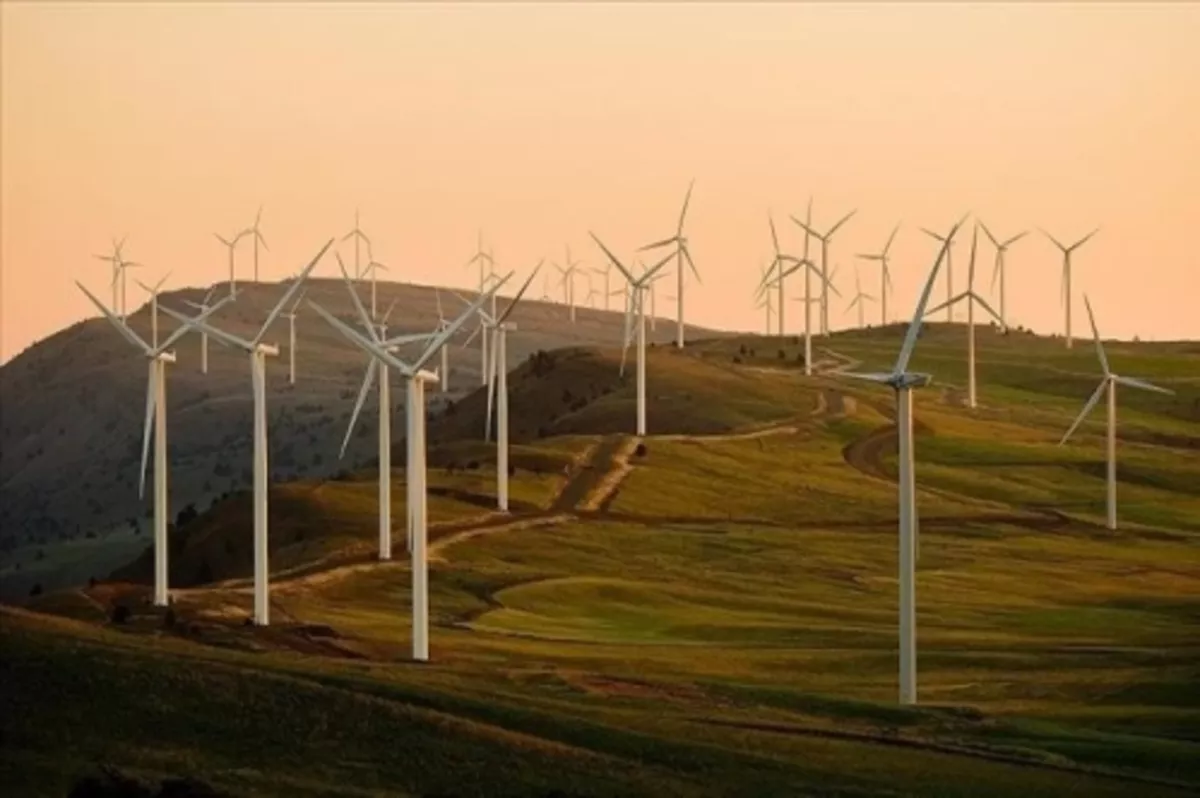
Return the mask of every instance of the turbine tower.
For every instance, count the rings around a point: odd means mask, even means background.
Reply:
[[[811,222],[802,222],[792,215],[792,220],[809,234],[821,242],[821,272],[823,280],[820,305],[821,317],[821,331],[822,335],[828,335],[830,330],[829,321],[829,313],[828,288],[831,284],[831,279],[828,269],[828,253],[830,244],[835,233],[851,218],[856,214],[856,210],[852,210],[840,219],[822,235],[812,227]]]
[[[151,346],[157,348],[158,344],[158,303],[157,299],[159,290],[170,275],[169,271],[153,285],[148,285],[140,280],[136,281],[141,288],[150,294]]]
[[[880,300],[881,308],[881,325],[887,326],[888,320],[887,303],[889,290],[893,290],[889,267],[889,251],[901,225],[897,224],[888,238],[881,252],[873,254],[861,254],[857,256],[861,259],[879,262],[881,266]]]
[[[683,204],[675,235],[642,247],[639,252],[671,245],[675,246],[677,284],[677,347],[683,350],[685,341],[684,285],[685,281],[684,266],[685,259],[698,283],[702,282],[688,248],[688,240],[684,234],[684,223],[694,184],[694,179],[689,185]],[[652,319],[656,316],[653,307],[653,294],[652,297]]]
[[[1117,409],[1116,388],[1118,384],[1173,396],[1173,391],[1152,384],[1143,380],[1118,375],[1112,372],[1102,345],[1089,302],[1085,293],[1085,303],[1104,377],[1060,442],[1060,446],[1065,443],[1088,415],[1100,399],[1102,392],[1107,391],[1107,493],[1106,497],[1107,513],[1106,523],[1109,530],[1117,530],[1116,471],[1116,425]]]
[[[200,303],[196,303],[189,300],[184,300],[184,303],[203,313],[209,309],[212,296],[217,286],[213,285],[206,293]],[[207,375],[208,369],[208,337],[207,333],[201,332],[201,372]]]
[[[776,286],[778,291],[778,308],[777,313],[778,335],[785,335],[785,281],[787,276],[794,272],[795,268],[788,270],[786,264],[798,265],[802,261],[791,255],[782,253],[772,215],[768,212],[768,219],[775,256],[769,267],[763,282],[759,286],[760,291],[771,285]],[[774,271],[775,277],[771,276]]]
[[[289,384],[295,385],[297,340],[296,337],[296,321],[299,305],[303,298],[305,292],[302,290],[289,310],[281,314],[288,319],[289,331]]]
[[[253,389],[254,407],[254,623],[261,626],[269,625],[268,512],[268,456],[265,374],[266,356],[279,356],[279,346],[266,344],[262,340],[275,320],[300,288],[304,280],[315,267],[334,242],[331,238],[291,284],[272,310],[254,338],[247,340],[217,329],[203,320],[190,318],[165,307],[164,312],[197,331],[202,331],[231,347],[243,350],[249,358]]]
[[[846,310],[853,310],[856,306],[858,310],[858,320],[857,325],[860,330],[866,328],[865,313],[865,304],[869,301],[876,301],[876,298],[871,295],[864,293],[861,288],[861,283],[859,270],[855,268],[855,280],[856,292]]]
[[[167,529],[169,516],[167,483],[166,404],[165,368],[167,364],[177,362],[171,347],[190,330],[190,326],[181,326],[161,344],[148,344],[76,280],[77,285],[125,339],[139,350],[148,362],[148,377],[139,482],[139,499],[144,496],[146,468],[152,427],[155,442],[154,489],[154,606],[164,607],[169,604],[168,582],[169,578]],[[197,318],[201,322],[230,299],[226,298],[201,313]]]
[[[234,235],[231,239],[227,239],[219,234],[214,233],[215,237],[227,248],[228,256],[230,296],[236,298],[237,290],[235,272],[235,252],[237,244],[247,232],[243,230]]]
[[[637,401],[636,434],[640,437],[646,435],[645,359],[646,327],[645,329],[644,295],[656,274],[675,254],[670,254],[637,277],[617,259],[615,255],[605,246],[595,234],[588,232],[609,259],[620,271],[627,281],[629,291],[625,316],[625,334],[621,368],[623,373],[626,352],[632,336],[632,326],[636,316],[637,358]]]
[[[491,255],[484,250],[482,239],[482,230],[479,234],[476,253],[466,262],[466,269],[477,263],[479,267],[479,284],[478,291],[481,295],[485,292],[488,279],[488,267],[493,265]],[[481,359],[481,366],[480,375],[481,385],[485,385],[487,381],[488,369],[488,342],[487,331],[483,330],[480,349]]]
[[[407,380],[408,460],[406,479],[408,491],[407,511],[410,533],[409,549],[411,556],[413,614],[412,655],[414,660],[427,661],[429,657],[428,621],[427,501],[424,385],[437,380],[437,375],[423,369],[426,364],[467,319],[488,301],[491,295],[507,280],[507,275],[485,292],[481,292],[467,310],[431,340],[420,356],[411,363],[401,361],[388,351],[388,343],[379,338],[373,322],[355,296],[354,303],[368,337],[353,329],[310,300],[308,305],[349,340],[382,365],[390,367],[401,373]]]
[[[1043,229],[1042,232],[1063,252],[1062,294],[1065,310],[1065,336],[1067,348],[1072,348],[1072,338],[1071,315],[1072,306],[1071,277],[1072,254],[1098,232],[1100,228],[1097,228],[1068,247]]]
[[[887,385],[893,388],[896,398],[896,425],[898,437],[899,559],[900,610],[899,615],[899,700],[902,705],[916,704],[917,676],[915,570],[917,518],[914,472],[912,401],[912,389],[928,385],[932,379],[930,374],[908,372],[908,364],[915,347],[935,279],[964,217],[946,235],[917,305],[893,370],[889,373],[867,373],[845,372],[847,376]]]
[[[968,289],[945,302],[927,311],[926,315],[931,316],[946,307],[965,301],[967,305],[968,384],[968,406],[974,410],[977,406],[976,357],[975,348],[975,303],[979,303],[985,311],[1003,325],[1002,318],[983,297],[974,291],[973,283],[975,274],[978,224],[973,230],[969,260]]]
[[[371,282],[371,319],[377,319],[377,279],[376,275],[378,271],[389,271],[388,267],[371,257],[370,261],[365,268],[364,276],[369,275]]]
[[[604,303],[604,310],[609,312],[611,296],[618,292],[612,292],[610,283],[612,267],[612,263],[607,263],[603,269],[594,266],[591,271],[594,273],[603,275],[604,281],[604,287],[603,291]]]
[[[553,264],[560,273],[560,283],[564,291],[564,303],[568,305],[570,322],[575,323],[576,319],[575,292],[574,278],[580,263],[571,259],[569,245],[566,249],[566,256],[565,265]]]
[[[259,244],[261,244],[264,250],[269,250],[266,241],[261,232],[260,226],[263,207],[260,205],[256,214],[254,225],[243,232],[241,235],[248,235],[252,237],[253,241],[253,278],[255,283],[259,283]]]
[[[1005,271],[1007,248],[1027,235],[1029,231],[1023,231],[1003,240],[999,240],[981,220],[979,224],[995,248],[995,257],[992,281],[992,290],[996,291],[997,279],[999,283],[999,313],[1001,326],[1007,333],[1006,290],[1006,278]]]

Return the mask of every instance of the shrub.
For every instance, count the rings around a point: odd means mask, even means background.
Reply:
[[[111,619],[114,624],[122,625],[128,622],[131,615],[129,607],[123,604],[118,604],[112,609]]]
[[[646,456],[648,450],[645,443],[639,443],[636,448],[634,453],[636,457],[642,458]]]

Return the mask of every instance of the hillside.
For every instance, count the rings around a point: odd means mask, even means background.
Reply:
[[[106,573],[145,546],[151,502],[137,497],[137,469],[140,453],[146,377],[144,360],[100,317],[74,325],[26,350],[0,369],[0,567],[4,595],[24,595],[33,584],[55,585]],[[365,357],[304,305],[297,320],[297,382],[288,385],[287,319],[278,320],[266,340],[281,343],[281,356],[267,360],[270,463],[274,481],[325,477],[375,457],[375,413],[366,413],[342,463],[337,456],[366,362]],[[176,347],[178,362],[168,370],[168,436],[172,516],[190,505],[202,510],[218,498],[250,485],[251,397],[246,357],[210,340],[208,375],[199,372],[200,337],[188,334]],[[572,326],[564,306],[527,300],[512,316],[521,326],[508,336],[511,362],[516,363],[534,351],[573,345],[610,345],[621,340],[622,314],[581,308]],[[390,333],[432,330],[438,315],[433,288],[380,282],[377,300],[381,310],[395,300]],[[216,325],[237,335],[252,336],[284,289],[278,284],[241,284],[237,302],[214,315]],[[468,350],[457,344],[450,349],[450,394],[430,393],[431,407],[478,387],[480,361],[477,342]],[[341,280],[313,279],[305,295],[340,317],[356,323],[352,304]],[[188,311],[182,300],[201,301],[205,289],[186,289],[163,294],[162,305]],[[149,340],[149,305],[131,315],[131,326]],[[664,342],[674,337],[675,324],[661,320],[651,339]],[[447,314],[463,305],[445,290],[441,298]],[[163,314],[159,334],[166,336],[177,325]],[[393,395],[397,408],[404,406],[398,380]],[[693,329],[691,335],[715,333]]]
[[[1077,443],[1056,444],[1094,383],[1094,349],[1061,350],[1052,339],[981,335],[980,409],[961,406],[962,329],[933,325],[923,334],[916,363],[939,381],[916,395],[918,500],[921,519],[918,601],[920,707],[895,706],[896,528],[894,439],[890,392],[836,376],[840,367],[881,365],[894,355],[894,330],[838,334],[818,346],[821,376],[805,380],[795,366],[795,341],[752,338],[706,341],[683,353],[660,349],[651,356],[650,392],[690,394],[643,444],[610,427],[605,400],[626,390],[610,378],[612,353],[587,347],[556,351],[521,364],[513,375],[516,473],[511,517],[493,515],[494,481],[486,445],[450,437],[477,422],[478,394],[459,401],[431,458],[431,663],[409,663],[409,571],[400,545],[391,564],[373,559],[375,476],[368,467],[336,481],[308,480],[276,487],[273,503],[273,625],[249,628],[248,506],[238,496],[193,520],[177,537],[181,588],[169,617],[145,604],[146,586],[113,581],[36,597],[22,610],[0,611],[0,625],[14,649],[0,695],[0,718],[40,717],[35,729],[5,724],[0,776],[21,795],[65,787],[97,760],[143,777],[191,776],[236,794],[675,795],[1188,795],[1200,788],[1200,650],[1200,467],[1193,448],[1200,439],[1200,354],[1188,345],[1111,344],[1113,368],[1175,388],[1176,397],[1121,395],[1120,531],[1103,529],[1102,415],[1082,426]],[[537,436],[565,386],[594,384],[586,403]],[[403,519],[403,470],[395,471],[394,518]],[[248,739],[279,755],[262,760]],[[411,764],[462,761],[447,770]]]

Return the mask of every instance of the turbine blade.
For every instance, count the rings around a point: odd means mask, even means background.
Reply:
[[[488,289],[480,294],[468,309],[436,335],[421,356],[417,359],[412,368],[413,373],[420,370],[429,360],[437,354],[441,347],[473,315],[481,308],[484,303],[491,299],[492,295],[509,280],[514,272],[510,272],[503,277],[499,279]]]
[[[687,191],[680,215],[677,229],[681,236],[687,211],[694,186],[694,178],[690,183]]]
[[[850,377],[855,379],[884,384],[891,384],[894,375],[887,373],[874,373],[852,372],[839,372],[843,376]]]
[[[79,281],[75,281],[77,285],[89,299],[113,325],[126,340],[148,354],[152,352],[152,348],[131,329],[115,315]]]
[[[665,239],[640,247],[637,251],[645,251],[676,243],[678,241],[678,237],[673,236],[673,237]]]
[[[1085,293],[1084,298],[1089,320],[1093,333],[1099,359],[1103,369],[1104,376],[1111,376],[1110,366],[1103,348],[1094,317],[1090,302]]]
[[[386,309],[385,313],[382,318],[381,324],[386,324],[396,304],[397,300],[393,299]]]
[[[898,223],[894,228],[885,245],[881,254],[884,259],[887,256],[899,230],[901,225]]]
[[[914,313],[905,337],[904,343],[898,357],[895,369],[897,375],[905,373],[915,345],[925,313],[925,309],[934,285],[937,275],[956,234],[967,216],[963,216],[951,229],[942,242],[938,255],[927,279],[924,289]]]
[[[675,253],[670,253],[651,268],[643,273],[640,279],[641,284],[647,284],[653,281],[652,276],[667,264],[671,259],[675,257]]]
[[[1055,244],[1060,250],[1067,251],[1067,247],[1066,247],[1056,238],[1043,228],[1038,229]]]
[[[444,317],[443,306],[440,297],[440,290],[435,287],[435,298],[437,310],[439,321],[444,321]]]
[[[146,398],[146,403],[143,432],[141,460],[139,474],[139,498],[144,498],[144,491],[151,433],[157,393],[156,372],[158,365],[156,359],[150,359],[148,363],[149,369]]]
[[[1004,241],[1002,245],[1005,249],[1009,246],[1027,235],[1030,232],[1027,230],[1019,233],[1015,235]]]
[[[968,281],[968,290],[973,289],[973,285],[976,263],[978,225],[976,225],[973,230],[971,245],[969,256]]]
[[[1001,245],[997,238],[992,234],[990,230],[982,220],[978,220],[978,224],[983,230],[988,239],[989,239],[995,248],[1001,248]]]
[[[537,265],[526,280],[514,298],[496,322],[497,325],[503,323],[512,312],[540,270],[544,262],[544,258]]]
[[[1100,399],[1108,381],[1107,376],[1097,387],[1071,426],[1060,441],[1059,445],[1064,444],[1070,437],[1095,406]]]
[[[293,296],[299,291],[303,282],[325,254],[334,243],[334,239],[329,239],[316,255],[289,286],[287,290],[274,307],[253,341],[256,346],[266,334],[273,323]]]
[[[256,344],[216,328],[204,321],[220,304],[212,308],[206,313],[193,318],[178,312],[165,305],[159,305],[159,310],[185,325],[185,330],[189,329],[206,334],[227,345],[247,351],[252,351]],[[178,340],[174,334],[168,341]],[[230,298],[226,297],[221,304]]]
[[[635,278],[631,272],[627,269],[593,232],[589,231],[589,234],[609,259],[621,272],[631,284],[636,282]]]
[[[1069,251],[1073,251],[1080,247],[1098,233],[1101,228],[1097,227],[1085,236],[1077,241],[1069,247]]]
[[[168,351],[177,341],[189,332],[192,328],[185,324],[179,327],[166,338],[152,354],[156,355]],[[231,296],[226,296],[216,303],[201,310],[197,316],[193,317],[193,321],[204,322],[219,309],[232,300]],[[159,309],[166,311],[169,309],[159,304]]]
[[[991,316],[1003,327],[1005,326],[1005,322],[997,311],[981,296],[971,290],[970,296],[984,308],[990,316]]]
[[[811,228],[809,224],[802,222],[794,216],[789,216],[792,221],[803,229],[807,234],[820,240],[824,238]]]
[[[481,322],[471,333],[462,345],[462,348],[467,348],[479,334],[483,327]]]
[[[1125,385],[1159,393],[1166,395],[1174,395],[1175,391],[1161,387],[1140,379],[1120,376],[1112,377],[1119,383]]]
[[[681,248],[684,256],[692,272],[696,279],[698,284],[702,284],[702,280],[691,256],[689,248],[685,244]]]
[[[358,332],[333,316],[332,314],[310,299],[307,304],[350,341],[363,350],[406,376],[410,376],[417,370],[396,358],[377,343],[365,338]]]
[[[491,440],[491,435],[494,406],[494,400],[497,378],[497,364],[499,332],[493,328],[493,334],[489,346],[490,351],[489,358],[489,373],[487,379],[487,408],[485,424],[485,441]]]
[[[368,314],[359,297],[353,281],[347,271],[339,253],[334,252],[348,292],[362,324],[373,342],[379,343],[379,339],[375,325]]]
[[[368,356],[368,364],[345,435],[339,453],[339,459],[344,458],[345,452],[363,406],[373,384],[378,370],[378,361],[374,358]]]
[[[831,238],[837,230],[856,214],[857,210],[856,209],[849,212],[836,223],[825,235],[825,239]]]

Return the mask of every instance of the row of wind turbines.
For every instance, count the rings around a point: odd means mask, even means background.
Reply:
[[[478,296],[452,321],[443,316],[439,298],[439,320],[433,332],[387,337],[387,322],[391,309],[381,317],[374,312],[375,290],[369,314],[359,298],[355,283],[338,255],[338,264],[361,323],[361,330],[351,327],[311,300],[306,304],[369,358],[347,434],[347,441],[373,385],[378,385],[380,419],[379,558],[391,558],[389,371],[396,370],[406,379],[407,485],[407,546],[412,558],[413,600],[413,658],[428,659],[428,591],[424,389],[446,375],[446,343],[473,317],[477,318],[489,397],[485,439],[491,439],[492,413],[496,413],[498,509],[507,510],[508,413],[506,335],[517,328],[508,319],[544,264],[535,267],[504,311],[497,312],[497,292],[513,275],[496,277],[481,246],[469,265],[480,264],[481,281]],[[262,341],[275,320],[299,304],[301,286],[333,244],[332,238],[291,282],[254,338],[243,339],[215,327],[209,317],[234,299],[233,294],[211,303],[211,291],[190,316],[165,307],[161,310],[182,324],[160,345],[157,333],[157,295],[152,293],[152,341],[143,341],[123,320],[80,284],[87,296],[150,364],[139,490],[143,490],[152,427],[155,441],[155,604],[167,604],[167,556],[165,366],[177,361],[170,347],[191,330],[245,353],[249,357],[254,399],[254,623],[269,624],[269,600],[265,357],[279,355],[279,349]],[[915,577],[917,521],[912,430],[912,389],[930,384],[932,376],[908,371],[922,321],[966,298],[969,330],[973,328],[973,306],[976,301],[1003,324],[1003,317],[973,290],[979,224],[972,237],[967,290],[932,308],[927,308],[942,261],[947,262],[964,217],[944,235],[929,233],[941,244],[891,373],[846,375],[889,386],[895,391],[899,453],[900,621],[900,701],[912,704],[916,699]],[[644,250],[675,246],[653,266],[634,268],[623,261],[594,233],[588,233],[608,261],[626,281],[624,352],[637,340],[636,435],[646,435],[645,298],[671,259],[676,261],[681,287],[683,260],[692,261],[681,229],[690,191],[675,236],[640,248]],[[1168,393],[1167,389],[1111,373],[1088,302],[1088,312],[1103,370],[1103,380],[1061,442],[1066,441],[1107,390],[1109,401],[1108,515],[1110,528],[1115,528],[1115,392],[1117,384]],[[776,253],[774,282],[767,272],[759,286],[777,284],[800,267],[819,279],[825,301],[806,290],[806,317],[814,303],[824,312],[832,275],[809,261],[782,253],[771,222]],[[419,356],[406,361],[397,357],[400,346],[424,344]],[[831,235],[850,218],[848,214],[821,237],[824,265]],[[369,242],[357,223],[346,239]],[[896,234],[894,230],[880,257],[887,277],[887,252]],[[431,372],[424,368],[440,353],[442,367]],[[1087,238],[1064,250],[1069,275],[1069,254]],[[997,260],[1002,264],[1004,247],[997,245]],[[355,279],[365,274],[356,266]]]

